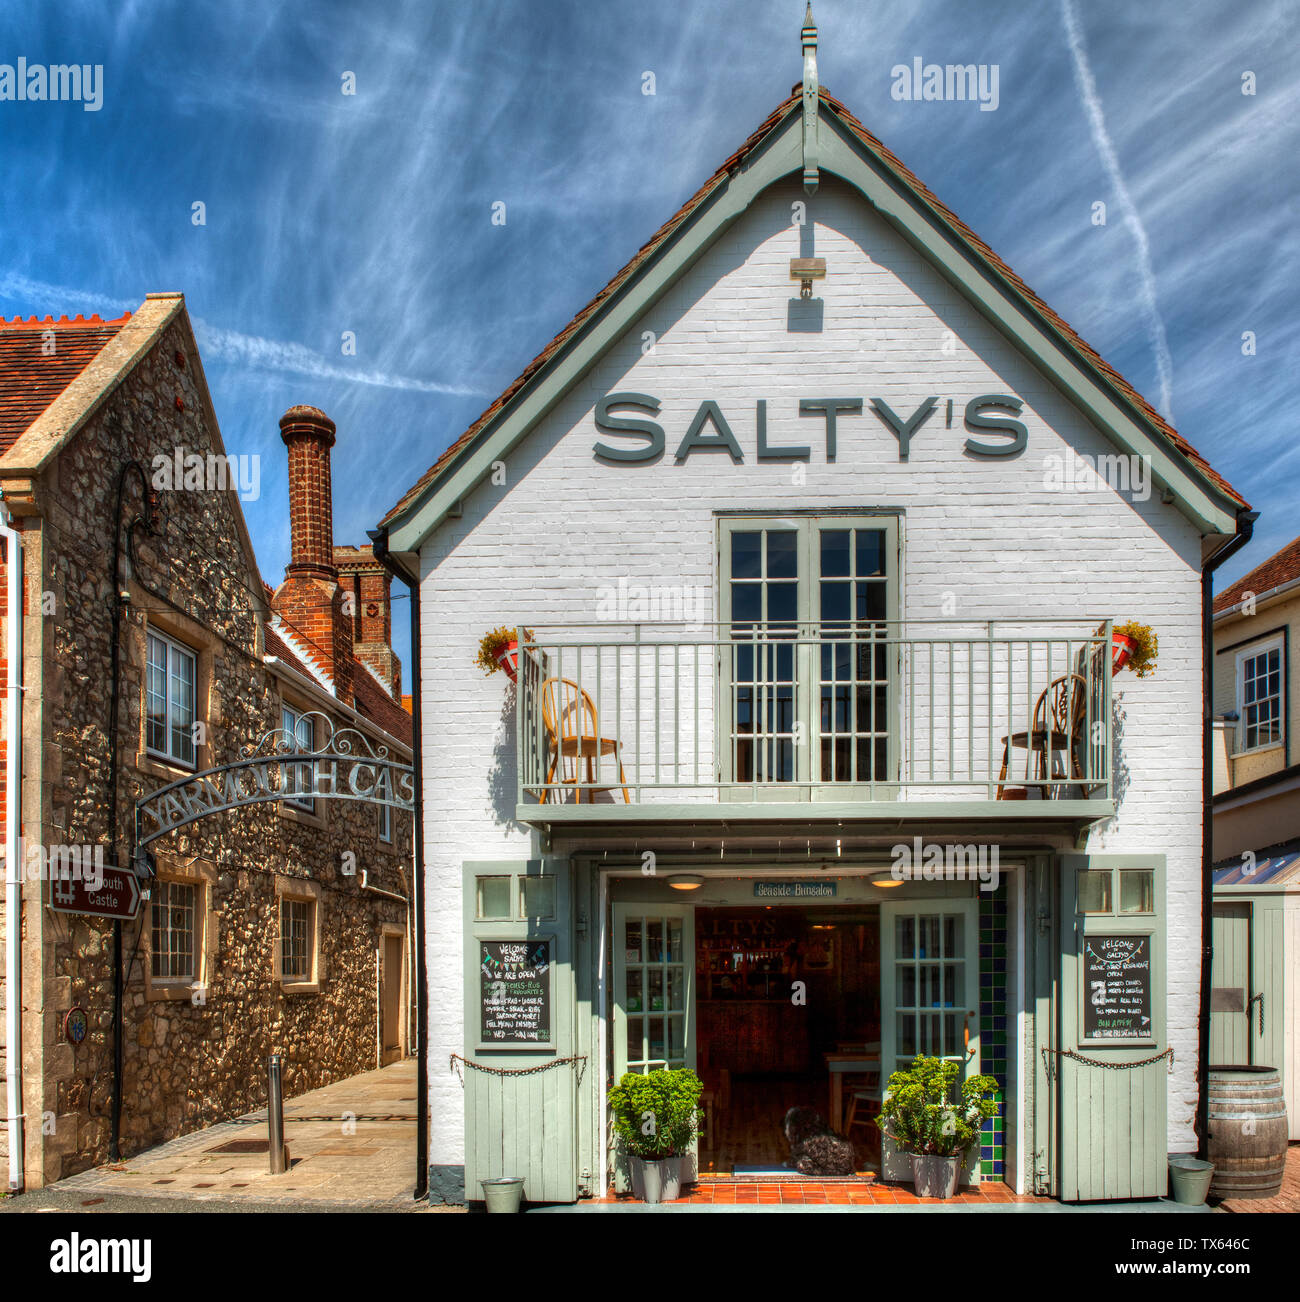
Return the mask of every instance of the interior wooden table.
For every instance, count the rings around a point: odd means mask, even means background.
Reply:
[[[863,1073],[868,1067],[880,1065],[879,1053],[827,1052],[823,1056],[829,1074],[830,1092],[828,1122],[833,1130],[841,1132],[843,1113],[843,1078],[845,1074]]]

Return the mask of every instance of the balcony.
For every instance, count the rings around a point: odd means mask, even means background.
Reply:
[[[963,820],[1093,822],[1112,813],[1111,632],[1110,621],[998,621],[972,623],[930,621],[711,626],[612,624],[534,627],[532,641],[521,643],[517,689],[518,819],[533,824],[665,822]]]

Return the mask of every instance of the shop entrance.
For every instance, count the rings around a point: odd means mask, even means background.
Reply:
[[[953,1060],[965,1076],[999,1066],[985,1061],[980,1029],[998,1031],[991,1005],[981,1018],[980,902],[973,890],[922,882],[891,891],[882,890],[884,873],[803,881],[756,875],[691,883],[702,897],[696,902],[668,898],[658,883],[628,882],[611,906],[611,1078],[669,1067],[694,1067],[705,1084],[704,1125],[690,1167],[690,1177],[753,1180],[879,1177],[887,1183],[911,1183],[911,1170],[874,1125],[889,1076],[921,1054]],[[974,1173],[999,1177],[1001,1154],[992,1138]],[[623,1189],[626,1175],[617,1146],[610,1147],[616,1187]],[[990,990],[998,960],[990,922],[988,959]]]
[[[710,1128],[700,1142],[699,1166],[702,1173],[743,1176],[791,1174],[790,1149],[782,1124],[791,1108],[815,1110],[854,1144],[856,1173],[879,1169],[879,1134],[870,1119],[879,1111],[881,1068],[880,905],[697,908],[695,916],[697,1068],[708,1090]]]

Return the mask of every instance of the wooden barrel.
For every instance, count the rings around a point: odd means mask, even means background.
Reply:
[[[1240,1065],[1210,1066],[1208,1095],[1209,1159],[1215,1164],[1210,1194],[1217,1198],[1256,1199],[1276,1196],[1282,1185],[1288,1142],[1287,1116],[1280,1073],[1274,1068]]]

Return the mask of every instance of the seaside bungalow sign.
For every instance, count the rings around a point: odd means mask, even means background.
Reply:
[[[598,440],[593,449],[596,459],[618,464],[658,461],[667,448],[667,433],[661,424],[649,418],[660,413],[660,399],[644,393],[626,391],[604,395],[595,406],[595,425],[602,436],[625,440],[615,446]],[[798,415],[822,420],[826,461],[835,462],[840,419],[865,415],[864,403],[898,440],[900,462],[908,459],[911,441],[937,411],[943,410],[946,429],[954,426],[955,400],[931,395],[910,412],[897,412],[880,397],[812,397],[798,399]],[[1028,434],[1026,424],[1015,418],[1024,407],[1020,399],[1008,394],[983,394],[966,401],[960,415],[967,431],[999,440],[967,437],[964,450],[977,457],[998,458],[1018,455],[1026,449]],[[743,463],[746,455],[718,401],[707,399],[700,404],[676,447],[673,460],[680,465],[696,452],[726,452],[735,464]],[[772,445],[768,439],[766,399],[755,402],[755,453],[757,461],[811,461],[811,445]],[[614,414],[615,407],[624,411],[645,414]]]

